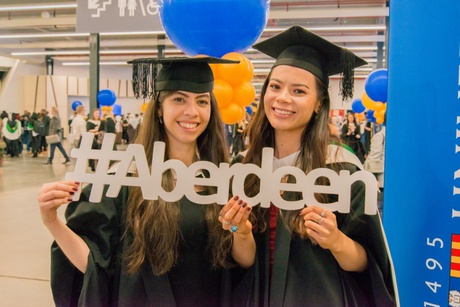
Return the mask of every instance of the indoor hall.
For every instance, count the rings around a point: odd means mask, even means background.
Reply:
[[[50,285],[50,247],[53,239],[42,223],[39,213],[37,198],[38,192],[44,183],[63,179],[67,171],[73,170],[75,159],[69,164],[61,164],[66,160],[57,149],[52,165],[45,165],[49,154],[45,152],[34,158],[24,149],[19,158],[4,157],[3,173],[0,177],[0,241],[2,246],[0,250],[0,306],[17,307],[33,306],[40,307],[54,306]],[[64,148],[69,153],[69,143],[64,139]],[[60,208],[58,213],[63,215],[65,208]]]

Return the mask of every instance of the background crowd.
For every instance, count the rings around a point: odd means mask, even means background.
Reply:
[[[95,135],[93,149],[100,148],[104,133],[116,133],[115,145],[114,150],[122,145],[130,144],[136,137],[143,119],[143,113],[129,113],[115,116],[111,111],[102,111],[96,108],[89,113],[83,106],[79,106],[70,117],[68,121],[69,135],[65,136],[57,108],[53,107],[50,115],[47,110],[43,109],[38,112],[29,113],[26,109],[22,114],[3,111],[0,115],[0,169],[5,155],[15,159],[25,152],[33,158],[41,157],[48,157],[46,164],[52,164],[55,148],[59,149],[64,159],[63,164],[70,163],[70,156],[64,149],[61,142],[48,145],[47,136],[58,134],[60,139],[68,138],[72,146],[78,147],[79,142],[82,132],[90,131]],[[345,117],[335,116],[330,118],[331,133],[337,134],[341,139],[358,157],[363,164],[368,165],[365,161],[372,150],[371,146],[373,137],[378,133],[371,159],[383,161],[384,143],[384,132],[381,125],[356,116],[353,112],[348,112]],[[245,132],[248,125],[255,113],[249,111],[243,119],[234,124],[226,124],[225,129],[230,157],[234,157],[248,148],[248,137]],[[375,173],[379,181],[379,186],[383,189],[383,168],[376,171],[368,170]],[[81,121],[81,128],[76,128],[72,125],[74,118],[80,114]],[[96,164],[90,160],[89,166],[94,172]],[[252,105],[253,109],[257,111],[257,97]]]

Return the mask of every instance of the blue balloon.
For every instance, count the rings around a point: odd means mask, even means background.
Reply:
[[[369,74],[370,75],[366,78],[365,85],[365,91],[369,98],[377,102],[387,102],[388,90],[388,73],[387,69],[378,69]]]
[[[254,44],[262,33],[268,19],[269,11],[269,0],[186,0],[158,0],[159,14],[162,25],[167,35],[177,48],[190,56],[201,54],[217,57],[221,57],[227,53],[232,52],[242,53]]]
[[[362,112],[366,109],[362,102],[363,101],[359,98],[353,100],[352,104],[352,108],[353,112],[357,113],[361,113]]]
[[[253,112],[253,110],[251,106],[246,106],[245,108],[246,110],[246,114],[247,112],[250,116]]]
[[[372,122],[376,122],[376,118],[374,116],[374,112],[376,111],[372,110],[368,110],[366,113],[366,117],[367,121]]]
[[[119,115],[120,117],[122,114],[122,106],[117,104],[114,104],[112,108],[112,111],[115,116]]]
[[[100,106],[110,106],[114,104],[116,100],[116,96],[113,90],[107,89],[102,89],[104,90],[100,90],[97,95],[97,100]]]
[[[74,101],[71,106],[72,106],[72,110],[75,111],[76,111],[76,108],[81,105],[83,104],[79,101]]]

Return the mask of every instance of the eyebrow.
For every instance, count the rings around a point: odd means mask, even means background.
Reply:
[[[297,84],[292,84],[292,86],[296,86],[297,88],[297,86],[304,87],[308,89],[310,89],[310,87],[308,85],[300,83],[295,83]],[[284,83],[280,80],[275,78],[271,78],[270,81],[275,81],[282,84]]]
[[[199,95],[195,98],[210,98],[210,94],[208,93],[204,93]],[[176,93],[186,97],[190,97],[189,96],[186,92],[181,91],[177,91]]]

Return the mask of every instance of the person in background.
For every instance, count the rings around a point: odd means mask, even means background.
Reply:
[[[378,214],[368,215],[364,213],[365,186],[360,180],[351,185],[350,198],[350,213],[344,213],[328,210],[317,204],[310,204],[299,210],[279,210],[274,202],[270,208],[254,207],[251,219],[258,252],[254,275],[256,279],[253,296],[256,306],[395,306],[395,291],[392,276],[392,267]],[[330,132],[328,121],[331,103],[328,91],[329,76],[342,73],[341,92],[343,99],[351,99],[353,91],[353,68],[367,63],[347,49],[342,48],[299,26],[294,26],[252,47],[276,59],[274,64],[262,87],[259,108],[248,127],[250,140],[249,150],[235,158],[234,162],[261,164],[263,147],[269,147],[274,149],[274,169],[284,166],[296,166],[307,174],[318,168],[328,168],[338,173],[343,169],[353,173],[363,168],[357,157],[342,146],[339,138]],[[245,190],[250,198],[260,192],[260,180],[256,175],[246,177]],[[302,193],[291,191],[279,191],[285,201],[300,201],[303,197]],[[332,191],[328,194],[315,193],[315,198],[320,203],[331,203],[338,200]],[[314,185],[330,185],[329,179],[319,176]],[[280,181],[292,184],[297,179],[288,174]]]
[[[383,220],[383,209],[384,175],[385,147],[386,129],[385,123],[381,128],[372,138],[369,153],[364,164],[366,170],[373,173],[376,177],[379,187],[380,191],[378,200],[379,210]]]
[[[138,114],[130,114],[128,118],[128,122],[127,131],[129,142],[130,143],[134,142],[135,138],[137,137],[138,131],[139,121],[137,117],[135,116]]]
[[[7,146],[6,150],[9,155],[13,158],[18,157],[21,152],[21,143],[20,139],[22,134],[22,129],[21,122],[17,118],[16,113],[12,113],[11,119],[4,118],[5,123],[3,124],[2,131],[3,138]]]
[[[123,144],[123,131],[122,120],[122,116],[118,115],[115,118],[115,122],[116,122],[115,126],[116,136],[115,143],[116,145]]]
[[[99,205],[87,201],[92,186],[85,187],[79,201],[71,202],[66,209],[67,225],[57,216],[57,209],[68,202],[80,185],[72,180],[46,184],[41,188],[38,197],[42,221],[56,240],[52,247],[51,282],[56,306],[191,306],[241,306],[241,301],[247,300],[243,279],[247,268],[253,265],[255,257],[255,245],[251,224],[247,219],[252,210],[242,198],[232,197],[223,207],[213,203],[206,205],[194,203],[186,197],[174,202],[144,199],[140,187],[123,187],[116,198],[103,197]],[[197,161],[209,161],[217,166],[229,159],[217,103],[212,93],[214,76],[208,63],[231,63],[235,61],[207,57],[188,59],[141,59],[133,64],[133,84],[139,84],[145,78],[136,73],[147,65],[165,64],[158,73],[152,100],[145,111],[144,122],[134,143],[143,145],[147,161],[152,162],[154,143],[163,141],[166,145],[165,160],[176,159],[188,166]],[[167,190],[175,188],[176,178],[182,175],[168,169],[162,175],[162,186]],[[195,191],[201,195],[216,194],[215,187],[195,185]],[[138,174],[134,163],[132,177]],[[209,176],[204,170],[196,176]]]
[[[81,106],[77,106],[75,111],[75,115],[71,123],[71,129],[73,136],[73,145],[75,148],[79,148],[81,140],[82,135],[87,131],[86,129],[85,110],[84,106],[80,105]]]
[[[99,133],[99,128],[101,124],[101,114],[99,109],[97,108],[96,108],[91,111],[90,117],[86,122],[86,131],[93,133],[94,136],[92,145],[91,149],[100,149],[100,144],[98,144],[97,140]],[[97,165],[97,160],[93,159],[89,159],[88,162],[90,168],[93,173],[96,169]]]
[[[51,116],[49,127],[49,135],[58,134],[61,129],[62,129],[59,114],[57,107],[52,106],[51,111]],[[63,147],[62,142],[63,141],[60,141],[56,143],[49,144],[50,148],[50,155],[48,161],[43,164],[50,165],[51,165],[54,158],[55,149],[58,148],[60,152],[61,152],[65,159],[64,163],[62,164],[66,164],[70,163],[71,159],[70,158]]]
[[[37,158],[39,153],[40,153],[41,139],[41,135],[37,132],[38,130],[38,126],[40,125],[38,113],[34,112],[33,112],[29,120],[28,127],[29,128],[31,129],[30,133],[31,137],[31,146],[32,158]]]
[[[364,163],[365,158],[366,154],[364,146],[361,140],[361,134],[360,127],[353,113],[349,112],[346,117],[346,119],[342,127],[341,135],[341,139],[351,148],[362,163]]]
[[[40,131],[41,138],[40,139],[41,143],[40,147],[40,151],[42,151],[46,152],[48,147],[47,141],[46,140],[46,136],[50,135],[49,134],[50,117],[48,115],[48,111],[44,109],[43,108],[40,112],[39,116],[39,120],[43,123],[44,127],[44,129],[41,133]]]
[[[22,145],[26,145],[26,149],[29,153],[31,145],[30,143],[31,139],[30,134],[29,121],[30,115],[31,115],[29,111],[25,110],[23,114],[21,116],[21,124],[23,128],[22,141]]]
[[[245,149],[244,143],[243,134],[246,128],[246,121],[243,117],[243,119],[239,121],[232,126],[233,135],[232,136],[233,142],[232,151],[232,155],[235,156],[241,151]]]
[[[103,138],[106,132],[107,133],[111,133],[115,134],[116,132],[116,124],[113,115],[114,114],[110,111],[104,111],[103,114],[99,128],[99,132],[98,139],[97,141],[99,146],[102,146]],[[114,142],[114,146],[113,149],[116,150],[116,145]]]

